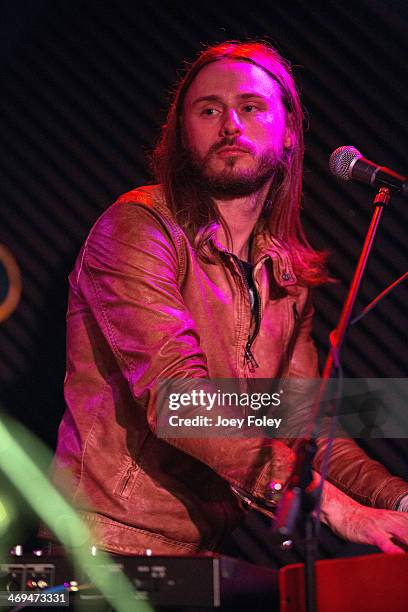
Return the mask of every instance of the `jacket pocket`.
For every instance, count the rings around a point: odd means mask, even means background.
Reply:
[[[136,459],[132,459],[129,455],[125,456],[122,462],[122,466],[119,471],[120,474],[119,479],[113,491],[114,495],[118,496],[125,500],[129,499],[139,478],[143,472],[143,464],[154,441],[154,436],[152,436],[151,432],[147,431],[144,439],[138,451]]]
[[[130,496],[135,485],[138,475],[140,471],[140,466],[134,461],[129,461],[127,465],[122,473],[116,486],[114,490],[114,494],[117,495],[123,499],[128,499]]]

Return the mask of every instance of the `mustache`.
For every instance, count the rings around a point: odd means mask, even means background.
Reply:
[[[209,149],[206,155],[206,159],[212,155],[222,148],[227,147],[235,146],[253,155],[255,152],[252,146],[247,143],[239,141],[236,137],[232,138],[225,137],[218,142],[213,144]]]

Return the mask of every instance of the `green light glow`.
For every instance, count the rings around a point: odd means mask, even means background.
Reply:
[[[38,466],[30,457],[36,457],[38,461],[45,464],[45,457],[49,457],[49,451],[20,425],[7,419],[8,428],[3,417],[0,421],[0,467],[15,487],[24,497],[45,524],[49,527],[64,546],[71,551],[74,562],[87,574],[92,582],[103,595],[118,612],[147,612],[153,609],[144,602],[135,601],[135,592],[127,577],[119,568],[108,576],[103,566],[112,564],[109,555],[98,549],[97,556],[97,566],[93,564],[93,560],[90,554],[91,536],[87,527],[75,512],[42,473]],[[0,499],[0,534],[4,531],[3,521],[10,522],[7,511]],[[13,436],[8,431],[12,428]]]
[[[7,532],[11,522],[9,514],[9,512],[6,507],[6,506],[0,498],[0,536]]]

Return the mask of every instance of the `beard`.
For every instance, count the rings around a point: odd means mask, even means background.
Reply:
[[[224,159],[224,168],[220,170],[211,169],[211,159],[217,150],[225,146],[231,146],[236,143],[226,140],[211,148],[204,158],[199,157],[195,150],[185,150],[184,174],[190,178],[199,189],[213,198],[223,200],[248,196],[260,190],[270,178],[274,182],[282,161],[276,158],[276,153],[271,151],[265,153],[259,157],[255,166],[251,168],[238,168],[239,158],[232,156]]]

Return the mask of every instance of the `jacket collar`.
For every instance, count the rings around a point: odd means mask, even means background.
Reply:
[[[272,262],[275,281],[280,287],[285,287],[297,284],[297,279],[293,269],[291,258],[288,250],[279,239],[274,236],[266,229],[265,229],[254,236],[252,244],[253,262],[256,267],[268,258],[270,258]],[[233,255],[216,239],[216,226],[210,238],[210,245],[217,251],[230,256]]]
[[[278,238],[272,235],[266,225],[262,224],[258,229],[252,243],[253,262],[255,266],[269,257],[273,265],[273,272],[275,280],[278,286],[285,287],[297,284],[297,279],[294,273],[291,258],[288,250]],[[120,201],[130,200],[134,201],[136,192],[138,202],[152,203],[152,195],[156,206],[168,215],[170,212],[165,201],[162,187],[158,185],[153,185],[131,191],[120,199]],[[209,242],[211,247],[217,251],[231,256],[231,254],[216,238],[216,231],[217,227],[215,226]]]
[[[254,264],[256,264],[262,259],[269,257],[272,261],[275,280],[278,285],[282,287],[286,287],[297,283],[297,279],[293,269],[292,262],[289,251],[279,239],[271,234],[267,228],[260,232],[254,237],[252,247]]]

